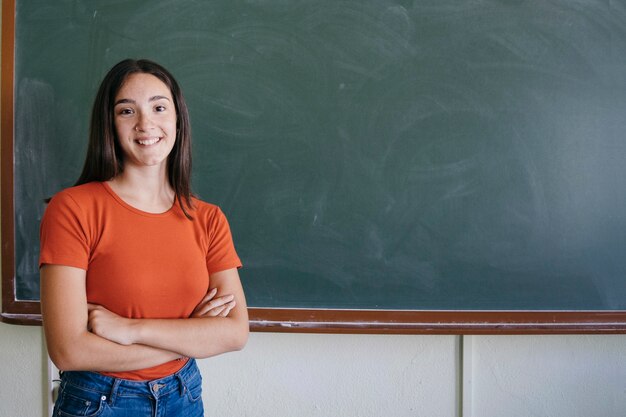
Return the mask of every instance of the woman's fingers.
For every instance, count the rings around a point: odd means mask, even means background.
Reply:
[[[218,309],[215,309],[209,313],[213,315],[214,316],[227,317],[231,310],[235,307],[236,303],[235,301],[232,301],[222,306]]]
[[[226,307],[220,314],[221,317],[227,317],[231,310],[235,307],[236,303],[237,302],[233,301],[226,305]]]
[[[213,317],[226,314],[233,308],[235,303],[233,295],[228,295],[215,298],[211,291],[198,305],[194,310],[191,317]]]
[[[197,305],[192,313],[192,317],[196,315],[197,314],[203,314],[203,310],[207,305],[207,304],[217,293],[217,288],[212,288],[214,289],[209,290],[205,296],[203,298]]]
[[[227,314],[234,306],[234,302],[232,294],[231,296],[220,297],[220,299],[209,302],[204,310],[203,316],[214,317],[221,315],[225,312]]]
[[[214,288],[208,292],[203,298],[198,305],[199,306],[204,304],[214,298],[217,293],[217,288]]]

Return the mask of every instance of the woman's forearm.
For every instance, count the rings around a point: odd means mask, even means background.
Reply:
[[[100,306],[91,306],[89,323],[93,334],[122,346],[142,345],[177,353],[181,356],[197,358],[204,358],[240,349],[245,345],[248,335],[248,326],[247,315],[242,317],[243,313],[235,308],[225,317],[220,316],[212,317],[196,317],[184,319],[129,319],[121,317]]]
[[[119,372],[137,370],[159,365],[182,357],[180,354],[144,345],[135,344],[126,346],[115,343],[86,331],[71,340],[49,344],[48,349],[51,360],[60,370],[67,371],[73,370]]]
[[[212,318],[195,318],[176,320],[157,319],[149,320],[136,320],[136,342],[167,350],[177,352],[182,355],[195,358],[204,358],[242,349],[246,343],[248,336],[248,323],[232,317],[216,317]]]

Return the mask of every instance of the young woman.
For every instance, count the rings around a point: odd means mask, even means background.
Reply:
[[[62,191],[51,199],[42,220],[40,242],[41,303],[44,328],[49,355],[62,373],[59,396],[55,406],[55,416],[202,416],[201,379],[194,358],[204,358],[240,349],[245,345],[248,335],[247,307],[238,272],[241,263],[234,248],[227,220],[219,208],[194,198],[190,190],[191,148],[188,112],[181,90],[172,75],[158,64],[145,60],[125,60],[114,66],[103,80],[93,106],[88,151],[83,171],[75,186]]]

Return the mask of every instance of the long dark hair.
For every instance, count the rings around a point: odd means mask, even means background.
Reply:
[[[150,74],[158,78],[169,88],[174,101],[177,118],[177,134],[174,146],[168,158],[167,163],[168,180],[174,191],[179,205],[187,218],[191,219],[189,212],[193,208],[191,186],[191,130],[187,106],[180,88],[172,74],[159,64],[145,59],[126,59],[115,65],[106,75],[101,83],[93,105],[90,125],[88,149],[82,172],[75,185],[79,185],[94,181],[108,181],[123,171],[124,167],[123,152],[118,142],[114,123],[114,104],[115,98],[123,84],[131,74],[140,73]]]

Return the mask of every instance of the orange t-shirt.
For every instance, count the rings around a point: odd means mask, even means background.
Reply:
[[[228,223],[223,213],[217,206],[193,199],[194,209],[190,213],[194,220],[187,219],[177,203],[165,213],[155,214],[144,212],[125,203],[106,183],[93,182],[64,190],[53,197],[46,210],[41,223],[39,265],[52,264],[76,267],[86,270],[86,292],[88,302],[101,305],[113,312],[126,318],[187,318],[209,289],[209,274],[228,269],[241,267],[241,263],[234,247]],[[130,372],[104,373],[119,378],[138,380],[151,380],[169,375],[179,370],[186,362],[177,360],[154,367]]]

